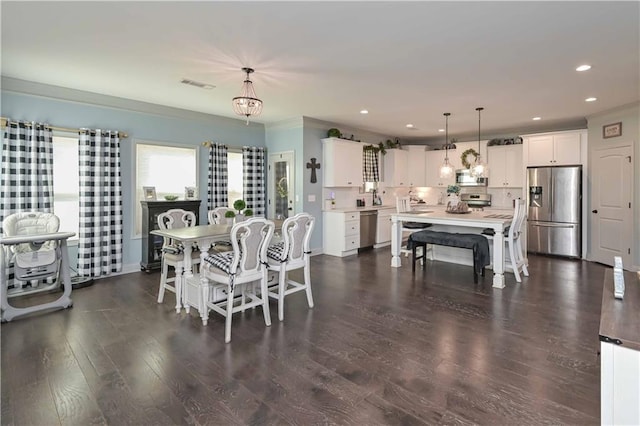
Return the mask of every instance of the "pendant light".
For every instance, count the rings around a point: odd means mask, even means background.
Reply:
[[[445,178],[450,178],[453,174],[454,170],[452,165],[450,163],[448,157],[448,149],[449,145],[448,134],[448,120],[451,113],[446,113],[442,114],[446,117],[445,133],[445,158],[443,163],[440,169],[440,177],[444,179]]]
[[[481,118],[481,111],[485,108],[479,107],[475,109],[478,111],[478,152],[475,163],[471,170],[471,176],[478,178],[483,178],[488,176],[488,167],[484,162],[483,164],[482,158],[480,152],[480,145],[481,135],[480,131],[481,127],[480,128]]]
[[[246,124],[249,125],[249,117],[253,115],[256,116],[262,112],[263,103],[257,96],[253,88],[252,82],[249,78],[249,74],[255,71],[251,68],[246,67],[241,70],[246,73],[246,78],[243,83],[240,96],[232,98],[232,103],[235,114],[246,116]]]

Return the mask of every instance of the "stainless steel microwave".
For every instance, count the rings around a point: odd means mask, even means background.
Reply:
[[[484,177],[477,178],[472,176],[470,169],[460,169],[456,171],[456,184],[459,186],[485,186],[485,188],[488,184],[488,178]]]

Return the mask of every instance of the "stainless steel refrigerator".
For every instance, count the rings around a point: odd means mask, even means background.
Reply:
[[[528,167],[528,232],[527,236],[529,252],[548,254],[571,257],[581,257],[581,212],[582,190],[582,166],[570,166],[564,167]]]

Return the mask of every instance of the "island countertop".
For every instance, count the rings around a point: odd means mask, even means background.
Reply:
[[[613,268],[608,268],[605,272],[602,300],[600,326],[599,332],[600,340],[607,339],[613,343],[617,343],[624,347],[640,351],[640,277],[639,273],[624,271],[625,289],[624,297],[622,300],[614,298],[614,291]]]

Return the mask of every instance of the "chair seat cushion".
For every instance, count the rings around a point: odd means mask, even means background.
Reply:
[[[422,229],[427,228],[432,226],[433,225],[428,223],[410,222],[403,222],[402,226],[403,228],[412,229]]]
[[[167,254],[171,254],[175,255],[182,254],[184,250],[184,246],[175,244],[173,245],[169,245],[162,247],[162,252]]]
[[[230,267],[233,260],[234,255],[234,251],[228,251],[207,256],[204,261],[216,268],[221,270],[227,274],[230,274]]]
[[[274,260],[279,261],[283,259],[284,246],[284,242],[280,242],[269,246],[267,253],[267,257]]]

